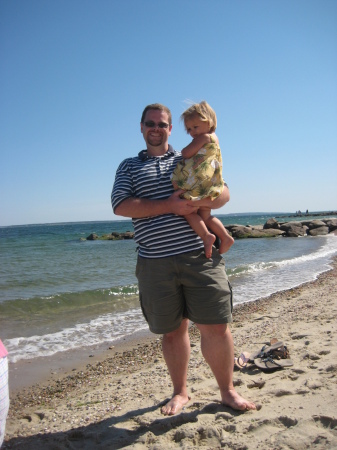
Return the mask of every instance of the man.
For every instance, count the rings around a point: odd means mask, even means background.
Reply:
[[[206,199],[194,202],[179,198],[182,191],[174,191],[170,176],[181,156],[167,143],[172,129],[171,111],[165,106],[160,104],[147,105],[143,112],[140,126],[146,145],[146,150],[141,151],[137,157],[125,159],[119,166],[111,196],[112,207],[116,215],[132,218],[135,232],[135,240],[139,246],[139,251],[136,272],[139,285],[139,294],[142,310],[152,332],[163,335],[163,353],[173,384],[173,395],[169,402],[161,409],[164,415],[175,415],[189,400],[187,389],[187,372],[190,353],[190,344],[188,330],[189,319],[195,323],[201,333],[201,350],[219,385],[222,403],[238,410],[256,409],[254,404],[242,398],[235,390],[233,384],[234,346],[228,323],[232,321],[232,294],[225,270],[225,263],[217,251],[213,249],[212,258],[206,259],[203,249],[203,242],[190,227],[183,216],[196,211],[200,205],[216,208],[223,206],[229,199],[229,192],[227,186],[219,197],[213,201]]]

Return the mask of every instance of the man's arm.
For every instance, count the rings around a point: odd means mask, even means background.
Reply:
[[[176,190],[171,196],[166,199],[160,200],[155,200],[143,198],[129,197],[124,200],[115,208],[114,213],[119,216],[134,218],[140,218],[149,217],[166,214],[187,215],[197,211],[198,207],[195,203],[181,198],[179,197],[183,190]]]

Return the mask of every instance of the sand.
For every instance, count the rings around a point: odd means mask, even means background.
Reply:
[[[131,343],[130,348],[115,346],[112,354],[103,353],[90,363],[62,374],[58,373],[46,383],[18,389],[11,393],[11,403],[3,449],[44,450],[79,449],[83,450],[110,449],[216,449],[337,449],[337,263],[335,260],[332,270],[321,275],[317,280],[252,303],[235,308],[232,329],[237,357],[243,351],[252,352],[259,349],[273,338],[281,340],[288,348],[294,366],[265,372],[253,365],[234,371],[235,387],[241,395],[257,403],[258,411],[238,412],[220,404],[218,387],[200,352],[199,335],[195,327],[191,328],[191,356],[188,381],[191,400],[178,415],[167,417],[161,414],[160,407],[171,395],[172,386],[161,353],[161,339],[153,335]]]

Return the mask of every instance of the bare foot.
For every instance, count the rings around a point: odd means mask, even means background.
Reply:
[[[165,415],[173,415],[180,411],[183,407],[186,403],[187,404],[190,399],[190,396],[174,395],[168,403],[162,407],[161,412]]]
[[[203,238],[203,239],[205,254],[207,258],[211,258],[212,254],[212,247],[216,239],[216,236],[210,233]]]
[[[234,241],[233,237],[229,235],[222,239],[221,241],[219,249],[219,253],[221,254],[227,252],[232,245],[233,245]]]
[[[256,410],[256,405],[252,402],[250,402],[246,400],[237,393],[233,388],[233,390],[229,390],[224,392],[222,396],[222,404],[230,407],[236,410],[242,410],[240,411],[249,410]]]

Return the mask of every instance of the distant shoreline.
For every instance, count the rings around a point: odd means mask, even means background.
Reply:
[[[3,228],[33,226],[51,226],[77,224],[103,223],[118,222],[131,222],[132,219],[119,218],[121,216],[114,216],[112,219],[83,221],[79,221],[55,222],[43,222],[39,223],[19,224],[14,224],[0,225],[0,229]],[[296,213],[290,212],[246,212],[244,213],[234,213],[216,214],[217,217],[238,216],[252,216],[265,215],[271,217],[297,217]],[[316,216],[333,215],[337,215],[337,211],[328,210],[330,211],[317,211],[309,212],[308,216]],[[303,216],[306,217],[307,215],[304,212]]]

